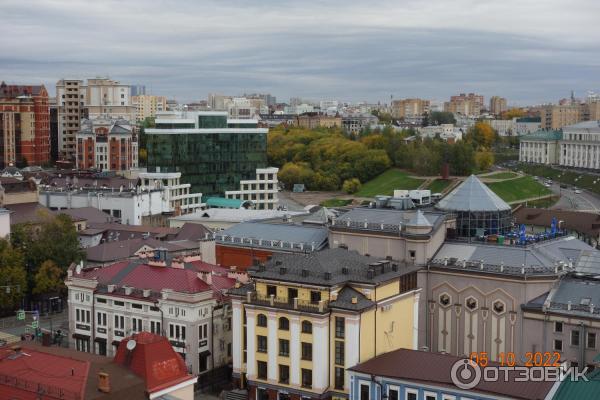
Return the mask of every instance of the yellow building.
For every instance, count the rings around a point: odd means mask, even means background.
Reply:
[[[149,117],[155,117],[157,112],[162,112],[167,110],[167,101],[166,97],[162,96],[146,95],[140,95],[138,96],[132,96],[132,103],[136,110],[136,121],[142,121]]]
[[[430,105],[430,101],[416,98],[410,98],[408,99],[396,100],[392,101],[391,106],[391,113],[393,118],[401,119],[420,116],[425,113],[429,112]]]
[[[249,272],[253,280],[252,284],[230,290],[233,310],[233,374],[240,387],[248,388],[250,400],[295,400],[315,398],[347,398],[349,387],[348,368],[386,352],[401,348],[417,349],[419,289],[416,284],[416,267],[387,260],[383,261],[339,248],[304,255],[278,254],[264,265],[259,265]]]
[[[541,118],[541,125],[542,129],[550,129],[554,130],[559,129],[565,126],[572,125],[586,119],[584,115],[585,113],[584,107],[579,104],[570,104],[568,105],[550,105],[542,107],[540,114]]]
[[[333,116],[315,113],[306,113],[297,117],[296,118],[296,126],[304,128],[312,129],[320,127],[329,128],[338,127],[342,128],[342,118],[338,115]]]

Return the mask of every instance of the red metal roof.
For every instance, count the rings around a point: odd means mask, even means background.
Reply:
[[[0,379],[0,398],[5,398],[34,399],[38,398],[37,393],[40,388],[46,392],[44,398],[53,399],[76,400],[84,398],[84,392],[89,373],[90,363],[88,362],[39,351],[33,348],[23,347],[19,353],[9,348],[0,349],[0,376],[6,379]]]
[[[147,332],[140,332],[122,340],[117,351],[114,361],[119,364],[124,365],[145,380],[147,389],[150,393],[170,387],[192,378],[192,375],[188,374],[186,366],[181,356],[176,353],[167,338]],[[135,348],[131,351],[127,349],[126,345],[129,340],[135,340],[136,344]]]

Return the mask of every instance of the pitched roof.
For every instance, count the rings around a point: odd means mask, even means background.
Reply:
[[[182,227],[181,227],[173,240],[179,241],[180,240],[189,240],[196,241],[204,239],[208,237],[212,237],[213,232],[202,224],[188,223],[184,223]]]
[[[557,391],[552,399],[555,400],[590,399],[596,399],[600,390],[600,369],[596,369],[585,376],[589,379],[586,381],[581,379],[576,381],[571,379],[564,379],[561,383]]]
[[[197,243],[185,241],[175,242],[170,242],[160,241],[149,237],[147,238],[141,238],[107,242],[91,247],[86,248],[86,260],[93,262],[107,262],[127,259],[136,256],[136,254],[142,247],[146,246],[152,249],[163,248],[170,252],[178,252],[188,250],[196,249],[200,246]]]
[[[54,212],[57,214],[64,214],[69,215],[72,219],[77,220],[84,220],[90,223],[102,223],[113,222],[116,218],[111,216],[96,208],[92,207],[83,207],[81,208],[64,209],[60,210]]]
[[[261,279],[285,281],[314,284],[326,286],[332,286],[348,282],[357,282],[371,284],[376,284],[387,281],[417,270],[418,267],[361,255],[357,252],[339,248],[334,248],[305,254],[285,253],[274,253],[272,259],[266,263],[263,271],[260,266],[249,271],[252,278]],[[372,269],[372,274],[368,271]]]
[[[451,371],[454,364],[464,358],[451,355],[439,353],[405,349],[401,349],[383,354],[349,369],[352,371],[423,384],[440,386],[460,390],[452,381]],[[555,382],[526,381],[522,382],[515,381],[518,372],[508,372],[509,385],[502,378],[495,382],[481,380],[470,392],[507,397],[515,399],[538,400],[544,399]],[[490,363],[490,365],[497,365],[497,363]]]
[[[345,287],[341,289],[337,295],[337,299],[329,303],[330,308],[336,308],[348,310],[357,311],[363,310],[374,306],[376,304],[374,302],[366,298],[363,294],[349,286],[345,286]],[[356,298],[356,302],[352,301]]]
[[[520,141],[553,141],[562,140],[563,136],[562,130],[540,130],[520,137]]]
[[[324,227],[318,227],[295,225],[274,224],[255,222],[242,222],[217,233],[216,240],[220,245],[277,248],[283,250],[292,251],[319,250],[326,246],[328,238],[328,230]]]
[[[417,211],[412,217],[408,223],[407,225],[414,226],[433,226],[425,216],[421,210],[417,210]]]
[[[523,306],[523,308],[540,310],[543,306],[548,312],[591,319],[600,319],[600,310],[596,305],[600,304],[600,280],[591,278],[586,278],[574,276],[566,276],[558,282],[558,285],[554,288],[541,299],[537,298],[532,300]]]
[[[511,210],[511,207],[497,195],[487,186],[478,179],[475,175],[472,175],[438,202],[436,208],[447,211],[506,211]]]
[[[127,367],[137,375],[144,379],[147,391],[151,393],[176,385],[187,380],[192,379],[192,375],[188,374],[185,363],[179,354],[175,352],[167,338],[147,332],[140,332],[129,337],[122,339],[113,362]],[[135,341],[136,344],[132,351],[127,349],[127,343],[131,340]]]
[[[37,224],[43,222],[46,216],[52,215],[52,211],[46,207],[36,202],[32,202],[30,203],[25,203],[5,205],[3,207],[11,211],[10,221],[11,225],[25,223]]]

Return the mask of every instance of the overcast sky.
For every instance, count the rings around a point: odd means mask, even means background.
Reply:
[[[185,101],[205,99],[209,91],[233,95],[247,92],[269,92],[286,102],[292,96],[314,99],[328,98],[349,101],[389,101],[391,94],[394,98],[419,97],[441,100],[459,92],[474,91],[486,95],[506,96],[512,104],[540,103],[568,97],[572,89],[582,98],[588,90],[600,91],[600,0],[421,0],[369,1],[207,0],[95,0],[0,0],[0,80],[19,83],[44,83],[53,94],[56,81],[64,77],[86,78],[103,75],[131,84],[145,84],[148,91]]]

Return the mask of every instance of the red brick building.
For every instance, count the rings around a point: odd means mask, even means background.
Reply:
[[[40,165],[48,162],[50,158],[50,131],[48,93],[43,85],[8,85],[4,81],[0,85],[0,168],[11,164],[30,165]]]
[[[78,169],[89,169],[91,168],[103,171],[114,171],[127,170],[138,167],[138,147],[137,136],[132,126],[126,120],[116,120],[100,118],[99,119],[85,120],[81,123],[81,130],[77,133],[76,148]]]

